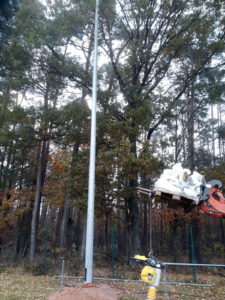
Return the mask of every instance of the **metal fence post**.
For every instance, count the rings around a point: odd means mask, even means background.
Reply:
[[[112,278],[116,277],[115,276],[115,229],[113,225],[111,228],[111,232],[112,236],[111,238],[112,248]]]
[[[193,230],[192,225],[190,225],[189,230],[190,237],[191,247],[191,256],[193,267],[192,266],[193,278],[193,282],[196,283],[197,283],[196,272],[196,266],[193,264],[196,264],[195,251],[194,239],[193,234]]]
[[[167,265],[165,265],[164,272],[164,299],[167,300],[168,300],[167,283],[167,274],[166,273],[167,269]]]
[[[62,262],[61,271],[61,277],[60,275],[61,279],[61,289],[63,289],[64,285],[64,269],[65,263],[63,258]]]

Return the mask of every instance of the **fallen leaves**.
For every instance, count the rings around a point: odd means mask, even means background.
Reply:
[[[23,272],[22,269],[10,269],[6,269],[6,270],[0,274],[0,300],[21,300],[48,299],[49,294],[53,293],[59,285],[59,283],[51,277],[45,276],[35,276]]]
[[[9,268],[5,268],[1,274],[0,272],[0,300],[47,300],[50,294],[54,293],[60,289],[60,279],[57,280],[49,276],[36,276],[23,272],[23,270],[19,268],[15,269]],[[194,299],[207,300],[205,299],[221,300],[225,300],[225,291],[224,276],[207,273],[203,273],[197,272],[197,279],[198,283],[210,284],[210,287],[198,286],[176,285],[166,285],[167,295],[168,300],[189,300]],[[134,300],[139,300],[146,299],[148,287],[145,283],[139,282],[110,282],[110,285],[115,288],[119,288],[125,294],[119,299]],[[167,278],[168,281],[177,282],[189,282],[193,279],[188,275],[169,272]],[[157,291],[157,300],[165,299],[165,287],[162,281]]]

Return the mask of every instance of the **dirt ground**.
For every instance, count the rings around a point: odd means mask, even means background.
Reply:
[[[84,284],[80,283],[76,283],[69,287],[64,287],[64,289],[54,294],[49,297],[49,300],[106,300],[104,299],[111,300],[117,300],[124,294],[122,290],[112,285],[103,283],[96,283],[92,286],[88,287],[85,287]]]

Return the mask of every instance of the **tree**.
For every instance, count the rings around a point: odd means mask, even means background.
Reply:
[[[160,214],[136,190],[137,186],[149,187],[165,166],[174,161],[189,162],[189,168],[206,166],[219,161],[213,154],[212,140],[214,133],[216,150],[218,131],[220,139],[220,153],[223,145],[222,102],[218,102],[217,113],[221,120],[220,124],[215,121],[215,104],[213,104],[213,122],[206,122],[208,114],[208,105],[213,103],[212,99],[223,100],[223,89],[218,77],[222,78],[222,73],[212,75],[218,64],[223,67],[219,54],[224,48],[224,14],[220,1],[157,1],[137,0],[133,1],[117,0],[100,3],[99,56],[105,58],[99,69],[98,85],[96,187],[96,235],[95,246],[109,254],[111,224],[118,233],[119,250],[129,257],[139,252],[141,248],[148,252],[148,225],[152,223],[154,230],[153,235],[162,233],[165,238],[165,248],[172,245],[168,237],[175,232],[179,233],[173,245],[187,240],[186,234],[182,237],[180,232],[185,232],[185,225],[177,226],[178,222],[167,209]],[[23,0],[14,17],[7,19],[7,28],[1,38],[0,71],[1,78],[0,85],[0,134],[1,191],[3,204],[0,209],[5,221],[13,214],[13,230],[9,231],[4,224],[7,233],[3,238],[4,246],[10,241],[12,232],[17,254],[25,255],[30,245],[30,263],[34,262],[35,253],[42,249],[41,240],[44,231],[48,228],[51,247],[71,248],[73,243],[78,251],[82,246],[81,228],[85,226],[84,215],[86,200],[89,129],[89,108],[87,104],[90,99],[93,43],[94,1],[48,1],[48,8],[38,1]],[[163,247],[163,239],[153,246],[158,252]],[[30,232],[25,228],[31,223],[31,241],[27,243]],[[167,216],[172,221],[165,225]]]
[[[111,64],[111,69],[119,88],[119,92],[124,102],[122,110],[122,116],[127,126],[127,134],[130,144],[130,151],[134,157],[137,157],[137,141],[142,129],[148,130],[148,140],[161,124],[171,116],[171,111],[194,79],[203,71],[204,67],[210,64],[211,59],[217,52],[222,50],[224,33],[221,29],[223,27],[222,5],[215,2],[209,4],[202,1],[195,2],[173,1],[161,1],[116,1],[107,6],[102,3],[101,12],[101,33],[104,43],[102,47],[108,56]],[[126,199],[131,217],[132,255],[139,250],[138,217],[138,207],[134,192]],[[197,62],[195,66],[183,69],[183,61],[187,54],[186,49],[193,44],[198,54]],[[137,172],[133,179],[129,180],[129,187],[134,189],[137,185]],[[215,26],[215,19],[220,23],[219,27]]]

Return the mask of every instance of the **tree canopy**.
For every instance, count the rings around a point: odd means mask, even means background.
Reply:
[[[225,178],[221,168],[225,159],[224,118],[224,58],[225,12],[224,1],[142,0],[100,1],[99,14],[99,48],[96,167],[96,223],[97,231],[96,246],[107,252],[110,246],[110,225],[117,228],[117,247],[124,256],[134,255],[143,248],[146,252],[149,244],[150,217],[154,222],[152,226],[157,233],[165,234],[165,221],[171,233],[180,231],[174,212],[156,207],[142,195],[137,193],[137,187],[151,188],[163,169],[179,161],[188,168],[202,172],[209,179],[213,175],[225,183]],[[87,197],[91,99],[93,66],[94,16],[95,1],[53,0],[2,1],[0,8],[0,163],[1,167],[0,190],[0,211],[2,218],[1,225],[0,248],[14,251],[16,256],[28,256],[31,263],[35,262],[35,254],[42,252],[43,231],[50,231],[49,243],[52,253],[69,250],[73,244],[82,256],[84,248],[85,218]],[[212,228],[220,228],[218,238],[224,246],[225,240],[221,225],[209,223]],[[191,222],[193,215],[187,215],[187,222]],[[155,249],[159,249],[160,242],[156,242]],[[154,209],[154,218],[149,212]],[[177,238],[181,242],[181,233]],[[180,218],[185,218],[181,211]]]

